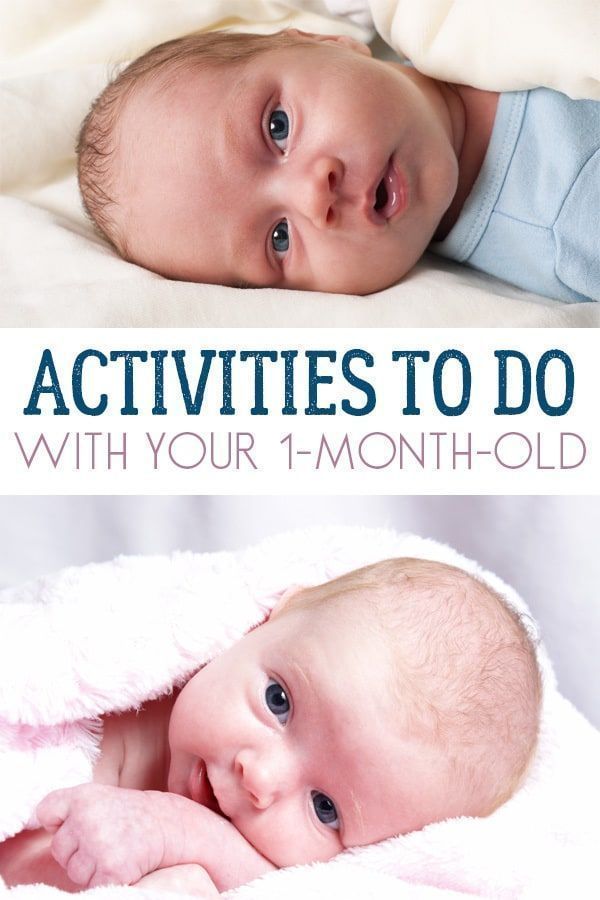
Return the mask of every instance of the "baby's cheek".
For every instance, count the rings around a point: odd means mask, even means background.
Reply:
[[[365,246],[358,248],[344,247],[325,271],[323,277],[330,281],[327,289],[338,292],[363,295],[383,290],[401,279],[413,266],[424,250],[424,246],[418,251],[406,247],[401,240],[388,235],[374,236]]]
[[[266,858],[276,866],[282,867],[328,860],[343,850],[338,832],[334,830],[321,832],[304,819],[302,815],[290,815],[289,812],[279,814],[276,810],[268,809],[242,821],[237,819],[234,824],[247,840]]]

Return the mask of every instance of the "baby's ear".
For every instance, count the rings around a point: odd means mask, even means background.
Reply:
[[[311,39],[318,42],[325,43],[335,44],[346,47],[358,53],[369,57],[372,55],[369,46],[347,35],[339,35],[319,34],[307,32],[297,29],[288,29],[289,33],[294,34]]]
[[[300,585],[294,584],[289,586],[280,595],[271,611],[269,618],[276,617],[287,605],[291,599],[304,589],[304,587]]]

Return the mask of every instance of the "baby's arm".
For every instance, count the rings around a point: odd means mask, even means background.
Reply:
[[[87,784],[52,792],[38,805],[37,814],[42,827],[55,832],[50,852],[75,883],[88,887],[112,883],[133,884],[154,870],[195,863],[205,868],[219,892],[238,886],[276,868],[255,850],[228,820],[187,798],[166,792],[133,790],[100,784]]]

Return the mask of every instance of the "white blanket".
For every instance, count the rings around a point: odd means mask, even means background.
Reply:
[[[379,530],[335,527],[290,533],[269,539],[241,553],[178,554],[167,557],[121,557],[110,563],[70,569],[0,594],[0,836],[9,836],[27,825],[35,827],[35,805],[50,789],[90,780],[99,738],[97,717],[107,711],[128,709],[169,690],[263,619],[282,591],[292,583],[315,584],[372,561],[398,555],[423,557],[458,565],[481,576],[520,611],[527,612],[523,602],[500,580],[447,547],[414,536]],[[419,832],[344,853],[331,862],[278,871],[233,893],[238,898],[310,897],[445,898],[473,895],[503,898],[557,896],[555,890],[580,898],[592,896],[597,880],[595,859],[598,842],[598,765],[600,736],[558,692],[551,667],[542,648],[538,649],[545,689],[539,753],[525,784],[510,801],[485,820],[465,818],[436,823]],[[13,889],[14,900],[42,900],[50,888],[24,886]],[[132,900],[131,887],[100,888],[106,900]],[[528,619],[533,639],[537,639],[535,625]]]
[[[505,91],[544,86],[563,92],[574,98],[600,98],[600,4],[595,0],[504,0],[500,3],[496,0],[323,0],[330,12],[363,27],[374,26],[382,37],[400,54],[408,58],[422,71],[440,79],[458,83],[466,82],[482,89]]]
[[[451,263],[425,258],[402,283],[368,298],[266,289],[249,291],[169,281],[120,260],[105,243],[95,236],[81,209],[74,172],[74,146],[78,127],[92,99],[103,86],[114,64],[138,54],[156,42],[197,29],[220,27],[264,31],[290,26],[322,32],[344,32],[363,39],[370,37],[365,16],[332,18],[322,0],[145,0],[0,0],[0,37],[4,53],[0,68],[0,129],[2,136],[0,187],[1,242],[0,247],[0,324],[7,326],[355,326],[359,327],[418,326],[588,326],[600,324],[600,309],[597,304],[566,304],[540,298]],[[426,4],[413,0],[404,4],[393,22],[414,23],[420,35]],[[478,53],[458,42],[453,58],[461,60],[463,80],[482,67]],[[436,15],[430,14],[427,46],[436,47]],[[546,26],[556,39],[563,40],[562,21]],[[487,29],[486,22],[468,26],[474,38]],[[577,41],[569,40],[570,58],[579,54]],[[496,6],[500,17],[504,5],[487,0],[486,7]],[[593,31],[582,26],[581,33],[591,42]],[[556,64],[553,44],[545,58]],[[442,42],[451,49],[455,35]],[[538,41],[542,56],[545,43]]]

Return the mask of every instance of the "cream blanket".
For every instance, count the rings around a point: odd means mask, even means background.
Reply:
[[[418,69],[440,79],[458,83],[466,82],[482,89],[506,91],[545,86],[563,92],[574,98],[600,98],[600,4],[595,0],[504,0],[500,3],[495,0],[323,0],[330,12],[363,27],[374,25],[381,36],[400,54],[410,59]]]
[[[2,223],[0,250],[0,324],[7,326],[352,326],[361,327],[416,326],[588,326],[600,324],[598,304],[565,304],[536,297],[450,263],[426,258],[402,283],[368,298],[275,290],[247,291],[168,281],[121,260],[94,234],[81,209],[74,174],[74,143],[80,122],[114,65],[163,40],[198,29],[221,27],[265,31],[290,26],[322,32],[346,32],[362,40],[370,37],[368,12],[333,17],[323,0],[45,0],[0,0],[0,129],[1,133],[0,216]],[[431,56],[417,59],[433,74],[444,74],[445,57],[460,61],[459,80],[473,80],[492,57],[491,45],[517,78],[523,61],[505,52],[505,35],[512,8],[491,0],[455,4],[453,15],[442,15],[434,3],[421,0],[389,3],[371,10],[381,30],[413,30]],[[557,41],[569,59],[586,58],[586,47],[594,44],[594,27],[589,14],[564,45],[564,18],[548,12],[559,3],[576,20],[572,4],[535,0],[535,23],[545,22],[543,40],[532,39],[538,25],[529,27],[527,42],[537,47],[537,61],[559,72],[555,48]],[[574,0],[577,9],[599,8],[595,0]],[[458,11],[476,5],[487,12],[475,17]],[[466,20],[473,42],[466,46],[461,22]],[[495,83],[498,67],[489,68],[490,82]],[[485,15],[495,9],[493,30]],[[433,52],[443,45],[444,55]],[[413,45],[401,43],[411,53]]]
[[[98,718],[103,712],[128,709],[169,690],[263,619],[283,590],[292,583],[315,584],[364,564],[401,554],[444,561],[478,574],[525,614],[524,602],[500,580],[446,546],[416,537],[382,530],[332,527],[283,534],[240,553],[176,554],[166,557],[121,557],[110,563],[73,568],[0,593],[0,839],[35,823],[35,805],[50,789],[90,780],[99,738]],[[541,738],[537,756],[526,783],[511,800],[487,819],[459,819],[433,824],[422,831],[342,854],[330,862],[278,871],[231,893],[237,898],[369,898],[448,898],[472,895],[498,897],[594,896],[597,867],[600,736],[558,692],[551,667],[542,648],[538,649],[544,676],[544,698]],[[14,900],[40,900],[56,891],[43,886],[13,888]],[[106,900],[132,900],[131,887],[99,888]],[[533,639],[537,637],[534,624],[528,619]]]

